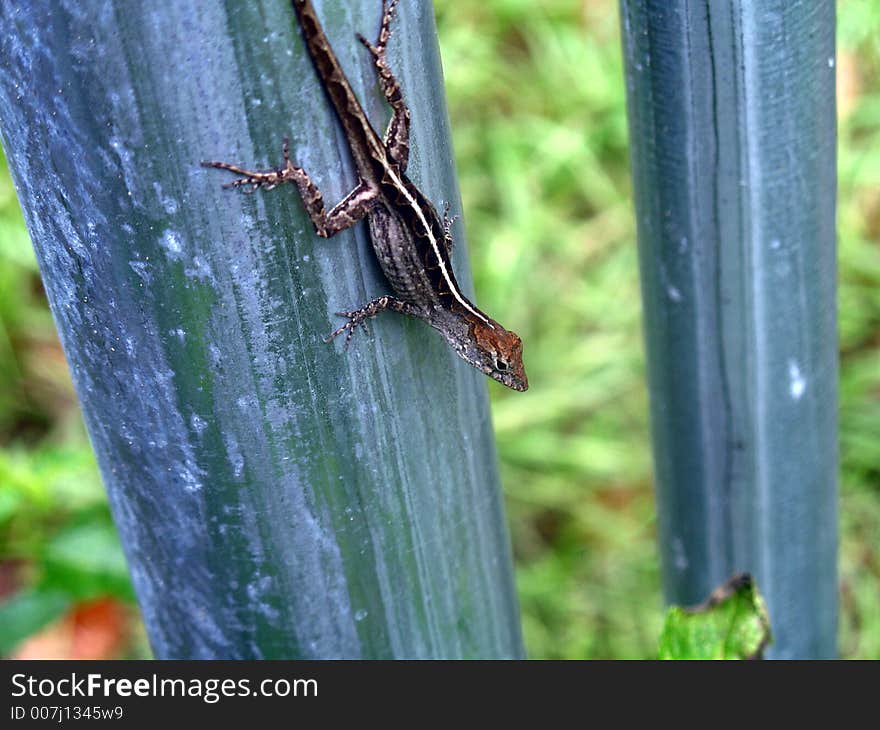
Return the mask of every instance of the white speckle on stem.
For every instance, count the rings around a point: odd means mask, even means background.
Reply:
[[[185,274],[189,277],[200,279],[210,279],[212,276],[212,272],[209,264],[200,256],[197,255],[192,258],[191,265],[185,268]]]
[[[199,477],[203,474],[202,470],[195,465],[189,458],[186,461],[178,464],[178,475],[182,483],[185,490],[190,493],[195,493],[203,490],[203,484]]]
[[[689,565],[689,561],[687,557],[683,541],[680,537],[675,537],[672,542],[673,560],[676,569],[681,572],[685,571]]]
[[[149,265],[145,262],[136,260],[129,261],[130,267],[144,283],[151,283],[152,278]]]
[[[799,400],[803,395],[806,390],[807,382],[798,364],[793,358],[788,361],[789,392],[793,400]]]
[[[154,182],[153,187],[156,195],[161,202],[163,208],[167,214],[172,215],[176,213],[178,209],[177,201],[172,197],[165,195],[161,185],[159,182]]]
[[[660,270],[661,279],[668,297],[672,302],[679,303],[684,299],[680,289],[671,282],[670,277],[666,268],[663,264],[661,263]]]
[[[169,254],[172,259],[179,260],[183,249],[179,234],[173,230],[169,229],[164,232],[159,244]]]

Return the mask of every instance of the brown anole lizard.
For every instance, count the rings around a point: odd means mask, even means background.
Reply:
[[[203,162],[205,166],[228,170],[241,176],[226,186],[268,190],[287,182],[295,183],[318,235],[327,239],[366,217],[374,251],[395,295],[384,295],[353,311],[336,313],[349,319],[326,339],[330,341],[345,331],[347,345],[357,327],[386,309],[422,319],[439,331],[461,358],[502,384],[521,392],[529,386],[522,361],[522,340],[480,310],[463,294],[453,273],[450,256],[452,246],[451,221],[445,211],[442,220],[432,204],[405,175],[409,154],[410,113],[402,98],[400,86],[389,68],[386,51],[397,0],[383,0],[383,15],[376,45],[358,36],[373,58],[383,93],[393,112],[384,140],[376,133],[355,95],[329,43],[310,0],[292,0],[305,42],[322,84],[343,126],[359,178],[357,186],[328,212],[321,194],[305,171],[291,162],[288,141],[283,142],[283,166],[268,171],[250,170],[223,162]]]

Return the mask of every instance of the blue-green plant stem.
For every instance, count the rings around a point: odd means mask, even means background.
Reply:
[[[519,658],[523,650],[484,377],[461,361],[422,323],[391,315],[380,317],[343,352],[341,341],[328,346],[322,338],[341,323],[334,315],[388,292],[361,225],[328,241],[317,238],[293,188],[246,196],[221,189],[228,176],[198,166],[201,159],[221,159],[267,168],[281,163],[281,139],[289,134],[294,154],[333,203],[354,185],[348,150],[303,47],[288,0],[117,3],[62,1],[0,5],[0,131],[154,650],[161,658]],[[420,0],[403,4],[390,54],[413,114],[412,176],[435,202],[458,199],[431,4]],[[317,9],[358,94],[381,128],[388,116],[368,54],[353,34],[378,32],[382,3],[323,0]],[[460,281],[470,286],[460,223],[454,260]]]
[[[670,1],[622,0],[621,6],[644,307],[660,533],[667,600],[695,604],[734,572],[752,572],[767,600],[774,638],[769,654],[776,657],[834,657],[836,622],[837,471],[835,253],[835,17],[833,0]]]

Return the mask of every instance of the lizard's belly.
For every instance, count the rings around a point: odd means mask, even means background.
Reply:
[[[381,268],[397,297],[415,305],[431,308],[439,302],[439,298],[434,291],[423,261],[419,253],[411,231],[407,230],[404,223],[382,205],[378,205],[368,216],[368,220],[373,248]]]

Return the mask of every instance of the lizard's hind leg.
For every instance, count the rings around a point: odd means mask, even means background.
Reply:
[[[336,337],[346,331],[345,344],[346,349],[357,327],[366,325],[367,320],[378,315],[382,311],[389,310],[413,316],[420,316],[420,310],[411,304],[391,296],[386,295],[371,301],[357,310],[335,313],[339,316],[347,317],[348,321],[325,338],[325,342],[329,343]]]
[[[392,158],[404,172],[408,164],[409,152],[409,137],[410,115],[402,96],[400,85],[390,69],[387,59],[386,48],[392,32],[390,26],[396,10],[397,0],[383,0],[383,16],[378,39],[375,46],[359,34],[358,39],[371,52],[377,70],[383,93],[393,112],[384,139],[385,147]]]

